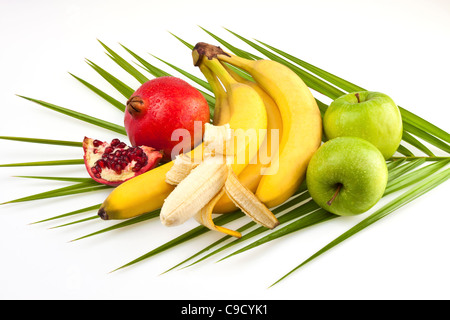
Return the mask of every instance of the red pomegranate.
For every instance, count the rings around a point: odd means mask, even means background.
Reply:
[[[98,140],[85,137],[83,143],[84,157],[85,165],[90,176],[96,181],[100,183],[113,186],[117,186],[123,182],[143,173],[155,167],[160,161],[162,157],[161,153],[149,147],[144,146],[140,147],[130,147],[118,139],[114,139],[109,143]]]
[[[204,123],[209,122],[210,117],[209,108],[206,100],[198,90],[185,81],[175,77],[167,76],[153,79],[145,83],[135,91],[128,101],[124,121],[127,134],[130,141],[133,146],[149,146],[163,152],[163,161],[170,161],[173,148],[178,144],[176,151],[184,148],[185,152],[199,143],[203,137]],[[175,137],[173,140],[172,135],[176,129],[185,129],[190,135],[190,141],[186,138]],[[196,121],[201,122],[202,132],[194,134],[194,125]]]

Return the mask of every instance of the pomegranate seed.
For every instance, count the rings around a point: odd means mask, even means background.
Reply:
[[[105,148],[105,149],[104,153],[107,154],[112,153],[113,152],[113,148],[109,147]]]
[[[120,164],[115,164],[114,167],[114,171],[118,174],[120,174],[122,172],[122,168]]]
[[[136,164],[132,169],[133,172],[136,172],[140,170],[141,169],[141,165],[140,164]]]
[[[126,146],[127,145],[123,142],[121,142],[116,146],[119,148],[125,148]]]
[[[110,145],[113,146],[118,146],[116,145],[120,144],[120,140],[116,138],[112,140]]]
[[[106,166],[106,162],[102,160],[98,160],[97,163],[101,168],[105,168]]]
[[[97,140],[97,139],[93,141],[94,148],[95,147],[97,147],[103,144],[103,142],[99,140]]]
[[[96,169],[94,166],[91,170],[94,175],[98,173],[97,169]]]
[[[136,148],[136,155],[141,156],[143,153],[142,149],[138,148]]]

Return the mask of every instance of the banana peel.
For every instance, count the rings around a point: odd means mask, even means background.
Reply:
[[[269,209],[255,196],[253,192],[242,184],[227,161],[227,156],[219,153],[208,153],[200,164],[196,165],[190,159],[180,156],[179,161],[175,161],[174,166],[167,172],[166,177],[172,184],[176,185],[175,189],[171,192],[164,202],[160,215],[161,222],[166,226],[173,226],[181,224],[193,217],[204,226],[212,230],[221,232],[237,238],[242,237],[239,232],[215,225],[212,218],[213,210],[217,202],[226,194],[240,210],[257,223],[271,229],[275,228],[279,223],[277,219]],[[227,126],[223,128],[208,128],[214,132],[227,132]],[[206,150],[210,144],[206,142],[205,146]],[[229,136],[222,134],[222,139]]]

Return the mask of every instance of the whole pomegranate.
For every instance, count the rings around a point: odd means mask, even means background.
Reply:
[[[153,79],[141,85],[133,94],[128,101],[125,114],[124,122],[127,134],[130,141],[133,146],[148,146],[163,152],[163,161],[170,161],[172,150],[178,143],[177,151],[181,146],[186,151],[192,148],[200,142],[203,136],[204,123],[209,122],[210,117],[209,108],[206,100],[198,90],[183,80],[172,76],[166,76]],[[172,141],[172,133],[177,129],[184,129],[188,131],[190,135],[190,141],[186,138],[176,137]],[[201,136],[197,132],[194,136],[194,122],[200,121],[202,129]]]

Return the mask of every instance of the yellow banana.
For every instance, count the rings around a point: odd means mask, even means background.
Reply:
[[[144,213],[153,211],[161,208],[165,198],[173,191],[174,186],[165,182],[166,173],[172,168],[174,162],[169,162],[145,173],[137,176],[123,183],[114,189],[104,201],[97,214],[104,220],[115,219],[127,219]]]
[[[256,91],[250,86],[239,82],[234,79],[217,59],[210,59],[207,57],[199,56],[200,61],[196,61],[196,65],[204,65],[210,69],[219,79],[225,87],[228,104],[230,110],[231,116],[228,122],[230,128],[234,130],[234,141],[231,152],[234,154],[234,159],[231,165],[232,169],[237,176],[241,173],[257,153],[266,136],[267,124],[267,115],[264,103],[262,99]],[[193,55],[195,60],[195,56],[196,49],[194,48]]]
[[[224,66],[235,80],[250,86],[260,95],[263,100],[266,109],[267,117],[267,132],[266,139],[262,144],[258,153],[256,161],[252,161],[239,175],[238,178],[241,183],[252,192],[255,193],[263,174],[271,164],[271,162],[266,160],[264,161],[258,157],[262,154],[271,159],[278,152],[278,148],[282,134],[282,122],[280,113],[277,106],[273,100],[258,84],[253,81],[245,79],[229,68],[230,67]],[[216,203],[213,211],[216,213],[226,213],[236,211],[237,207],[227,194],[224,194]],[[278,130],[278,132],[274,131],[271,130]]]
[[[277,62],[269,60],[249,60],[220,51],[216,56],[219,60],[240,68],[250,74],[253,78],[277,104],[281,114],[283,125],[283,134],[280,144],[278,164],[278,171],[273,174],[262,176],[255,195],[270,208],[281,204],[294,194],[303,180],[309,160],[320,145],[322,132],[322,119],[316,102],[311,92],[299,76],[287,67]]]
[[[210,69],[204,64],[200,64],[199,67],[200,70],[205,77],[207,81],[210,85],[215,97],[215,105],[213,119],[213,124],[218,126],[228,123],[231,117],[231,111],[229,106],[227,97],[226,93],[224,89],[220,83],[216,75],[212,73]]]

